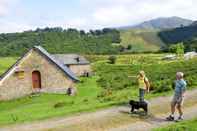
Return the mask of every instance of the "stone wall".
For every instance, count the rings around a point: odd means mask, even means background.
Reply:
[[[83,76],[85,72],[87,72],[91,73],[91,66],[89,65],[69,65],[70,70],[76,75],[79,76]]]
[[[24,96],[30,94],[35,91],[34,90],[32,84],[32,72],[35,71],[39,71],[41,74],[41,91],[44,92],[50,92],[61,93],[67,89],[70,86],[74,84],[72,80],[66,76],[64,72],[61,70],[44,56],[36,51],[32,50],[31,50],[27,56],[21,60],[20,64],[17,66],[17,70],[25,71],[24,72],[24,76],[23,78],[19,78],[15,73],[16,69],[15,68],[11,74],[1,83],[0,88],[0,100],[5,100],[12,99]]]

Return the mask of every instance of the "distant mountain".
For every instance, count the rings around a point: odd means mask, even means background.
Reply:
[[[190,25],[192,26],[196,26],[197,25],[197,21],[195,21]]]
[[[149,21],[146,21],[142,23],[137,25],[131,26],[120,27],[119,29],[166,29],[175,28],[183,26],[187,26],[193,23],[193,21],[191,20],[178,17],[174,17],[176,16],[172,17],[165,17],[153,19]]]

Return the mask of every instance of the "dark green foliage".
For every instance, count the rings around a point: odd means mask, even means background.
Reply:
[[[182,41],[186,41],[192,38],[197,35],[197,25],[193,26],[191,26],[181,27],[169,30],[161,31],[159,34],[159,35],[164,42],[169,44],[173,43],[177,43]]]
[[[70,106],[74,104],[74,101],[69,101],[71,102],[57,102],[56,105],[55,103],[53,107],[55,108],[59,108],[67,106]]]
[[[169,45],[173,43],[175,43],[184,42],[185,48],[186,46],[186,51],[193,51],[197,50],[197,25],[189,25],[191,26],[182,27],[169,30],[162,31],[158,34],[163,41]]]
[[[36,45],[40,45],[47,49],[50,53],[70,53],[91,54],[115,54],[119,52],[120,48],[119,46],[113,46],[112,43],[120,43],[120,34],[118,30],[114,29],[108,29],[108,28],[101,30],[97,30],[93,31],[93,30],[87,33],[85,31],[81,30],[79,31],[75,29],[69,29],[65,30],[60,27],[52,28],[48,28],[40,29],[39,28],[34,31],[28,31],[21,33],[16,33],[0,34],[0,56],[17,56],[21,55],[29,49]]]
[[[164,63],[160,64],[158,63],[154,63],[150,65],[143,64],[141,65],[116,65],[100,63],[95,67],[98,75],[100,76],[100,79],[97,81],[99,85],[105,89],[120,90],[127,87],[136,87],[137,85],[136,78],[129,78],[127,77],[131,75],[133,76],[137,76],[139,70],[144,70],[146,73],[148,78],[149,78],[151,85],[152,92],[155,93],[167,91],[169,91],[173,89],[173,83],[176,78],[175,77],[176,72],[181,71],[185,73],[185,78],[187,82],[189,87],[196,86],[197,84],[196,80],[197,78],[197,59],[192,59],[194,60],[184,61],[179,61],[168,63]]]
[[[119,90],[124,89],[132,85],[131,84],[131,83],[127,76],[127,73],[121,72],[120,71],[117,75],[115,72],[113,76],[113,73],[109,73],[104,75],[101,75],[101,78],[97,81],[100,85],[102,87],[105,89],[112,90]]]
[[[184,47],[183,43],[180,43],[176,44],[170,45],[169,50],[171,53],[175,53],[178,55],[176,56],[180,56],[179,57],[184,55],[184,51],[185,47]]]
[[[185,41],[184,43],[185,47],[185,51],[197,51],[197,37],[196,37],[194,38],[193,38],[190,40]]]
[[[127,50],[131,50],[132,49],[132,45],[130,43],[127,47]]]
[[[110,64],[115,64],[116,62],[116,58],[117,60],[116,56],[109,56],[109,58],[108,59]]]

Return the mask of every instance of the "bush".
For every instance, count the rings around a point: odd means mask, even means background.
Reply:
[[[97,81],[101,87],[105,88],[103,89],[112,90],[119,90],[124,89],[132,85],[131,84],[131,83],[126,73],[121,73],[121,72],[117,74],[115,74],[112,72],[113,73],[103,74],[102,74],[100,79]]]
[[[159,81],[155,82],[152,86],[153,86],[153,93],[160,93],[169,91],[173,89],[172,85],[171,82],[172,84],[171,80],[162,80],[164,81]]]
[[[132,49],[132,45],[130,43],[127,47],[127,50],[131,50]]]
[[[136,87],[137,85],[136,78],[128,78],[128,76],[132,75],[136,76],[137,75],[139,70],[144,70],[151,84],[152,92],[155,93],[163,92],[172,90],[173,88],[173,83],[176,78],[175,79],[176,72],[181,71],[186,75],[185,78],[188,84],[188,86],[197,86],[197,80],[196,82],[197,77],[196,72],[197,74],[197,59],[192,59],[194,60],[183,61],[179,61],[168,63],[156,63],[145,65],[147,64],[128,65],[120,65],[110,64],[112,65],[106,64],[99,64],[95,66],[95,70],[96,72],[99,76],[99,78],[97,82],[103,89],[120,90],[133,86]]]
[[[60,108],[65,106],[74,104],[74,101],[70,101],[72,102],[57,102],[56,105],[55,103],[53,107],[56,108]]]
[[[109,56],[109,58],[108,59],[110,64],[115,64],[116,62],[116,58],[117,60],[116,56]]]

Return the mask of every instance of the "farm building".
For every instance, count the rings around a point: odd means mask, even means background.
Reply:
[[[0,100],[7,100],[16,98],[31,94],[31,93],[39,91],[39,92],[58,93],[65,93],[69,87],[74,86],[74,82],[75,84],[79,80],[73,72],[66,66],[58,60],[57,60],[44,49],[43,48],[39,46],[35,46],[19,59],[18,59],[16,63],[7,70],[0,78]]]
[[[90,62],[84,57],[80,55],[76,54],[56,54],[52,55],[55,59],[62,63],[70,69],[75,75],[80,76],[87,76],[91,73],[91,69]]]
[[[188,52],[184,54],[184,58],[187,60],[191,59],[195,57],[197,57],[197,53],[194,51],[192,52]]]

